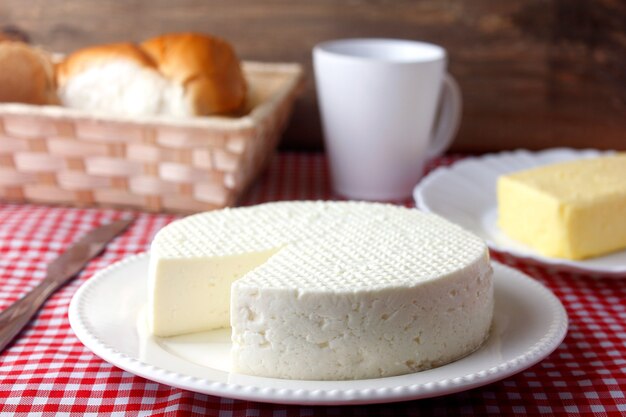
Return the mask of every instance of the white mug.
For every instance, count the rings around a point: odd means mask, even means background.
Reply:
[[[426,160],[442,154],[451,144],[458,130],[462,109],[460,88],[446,70],[446,50],[436,45],[417,41],[386,39],[342,39],[317,44],[313,50],[314,70],[326,150],[329,160],[333,187],[335,192],[348,198],[368,200],[398,200],[410,196],[413,188],[422,176]],[[433,126],[438,112],[437,125]]]

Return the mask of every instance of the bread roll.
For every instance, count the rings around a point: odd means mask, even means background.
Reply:
[[[160,74],[152,58],[137,46],[129,43],[121,43],[84,48],[73,53],[57,66],[57,80],[62,104],[67,107],[112,114],[137,115],[157,115],[164,114],[178,116],[186,116],[192,114],[182,86],[174,84]]]
[[[155,60],[161,73],[170,79],[183,85],[187,96],[196,115],[223,114],[237,111],[244,105],[246,94],[246,83],[238,59],[229,43],[216,37],[194,33],[175,33],[162,35],[148,40],[141,44],[142,48]]]
[[[57,67],[57,79],[59,86],[59,95],[64,106],[114,114],[190,116],[231,113],[241,108],[245,102],[246,86],[239,63],[231,47],[224,41],[208,36],[188,33],[164,35],[147,41],[140,46],[128,43],[98,46],[82,49],[71,54]]]
[[[54,79],[54,68],[50,55],[40,49],[21,42],[3,39],[0,43],[0,102],[10,102],[42,105],[47,104],[58,104],[59,100],[56,94],[56,87]]]
[[[156,70],[156,66],[151,57],[134,44],[128,43],[120,43],[118,44],[100,45],[81,49],[67,56],[57,67],[57,80],[60,86],[66,85],[69,79],[78,75],[85,71],[110,64],[113,61],[127,61],[134,64],[138,67]]]

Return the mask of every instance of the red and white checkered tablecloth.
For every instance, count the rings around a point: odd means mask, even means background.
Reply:
[[[101,360],[80,343],[70,328],[67,315],[69,302],[76,289],[96,271],[128,255],[145,251],[155,232],[176,217],[171,215],[140,213],[132,227],[108,246],[105,253],[91,262],[78,278],[52,296],[38,316],[11,347],[0,354],[0,415],[173,415],[264,416],[353,416],[376,415],[389,416],[538,415],[587,415],[600,416],[626,413],[626,280],[604,279],[554,271],[526,264],[506,255],[494,254],[495,259],[525,272],[548,286],[564,303],[570,318],[569,333],[561,346],[547,359],[519,374],[499,382],[457,394],[430,399],[393,404],[341,407],[306,407],[274,405],[234,400],[198,394],[153,382],[126,372]],[[79,209],[29,205],[0,204],[0,309],[4,309],[43,278],[46,265],[84,232],[123,215],[122,211],[98,209]],[[274,200],[332,198],[324,157],[319,154],[290,154],[280,154],[242,203],[250,204]],[[449,163],[451,158],[438,160],[439,165]]]

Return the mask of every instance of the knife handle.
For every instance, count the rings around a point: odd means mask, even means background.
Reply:
[[[8,345],[19,332],[23,329],[53,292],[62,284],[55,280],[46,278],[23,297],[15,302],[9,307],[0,313],[0,352]]]

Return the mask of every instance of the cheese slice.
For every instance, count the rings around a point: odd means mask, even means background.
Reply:
[[[437,216],[393,205],[353,202],[284,202],[204,213],[188,217],[166,226],[155,237],[151,247],[149,319],[152,332],[159,337],[232,326],[232,367],[237,372],[260,376],[297,379],[348,379],[390,376],[422,370],[458,359],[479,347],[488,335],[493,312],[493,288],[488,251],[482,240]]]
[[[499,226],[507,235],[528,245],[547,256],[571,259],[584,259],[626,248],[626,153],[612,156],[579,160],[548,165],[507,175],[498,179],[497,189]]]

